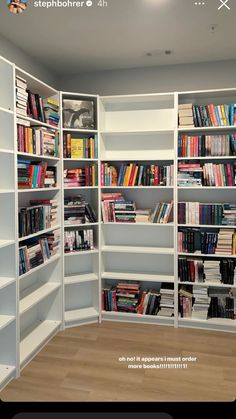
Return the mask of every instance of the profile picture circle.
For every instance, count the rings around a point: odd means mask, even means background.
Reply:
[[[22,12],[26,10],[27,6],[27,4],[28,0],[7,0],[8,7],[10,12],[14,14],[22,13]]]

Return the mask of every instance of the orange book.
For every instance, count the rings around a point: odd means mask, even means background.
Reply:
[[[137,165],[135,168],[135,171],[133,179],[132,186],[135,186],[137,175],[139,167]]]

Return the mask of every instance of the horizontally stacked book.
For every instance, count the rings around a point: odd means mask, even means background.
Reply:
[[[179,123],[179,127],[185,127],[189,128],[194,127],[203,127],[226,126],[236,126],[236,104],[233,103],[229,104],[217,104],[199,105],[195,105],[191,103],[187,104],[179,104],[178,111]]]
[[[178,187],[197,187],[206,186],[213,187],[232,186],[236,186],[236,163],[229,163],[219,164],[207,163],[203,164],[197,163],[178,163]]]
[[[64,222],[65,226],[85,224],[88,223],[97,223],[97,216],[93,208],[87,201],[85,197],[81,195],[66,197],[64,199]]]
[[[102,218],[104,223],[112,222],[127,223],[151,223],[166,224],[173,221],[173,202],[167,203],[157,203],[153,213],[151,209],[137,209],[135,201],[125,199],[121,192],[116,193],[102,193],[101,198],[102,200],[101,204],[102,214]]]
[[[87,165],[83,167],[79,168],[71,169],[65,169],[64,172],[64,187],[80,187],[97,186],[98,173],[97,169],[97,165],[93,164],[94,165]]]
[[[172,165],[167,166],[149,165],[145,165],[134,163],[122,163],[119,168],[114,165],[110,165],[109,163],[101,163],[101,186],[173,186],[174,170],[174,166]]]
[[[49,166],[47,162],[35,162],[28,160],[18,158],[17,164],[18,176],[18,189],[30,189],[49,188],[53,188],[57,186],[57,170],[56,166]]]
[[[49,129],[44,127],[31,127],[23,125],[17,124],[17,148],[19,152],[26,153],[34,154],[40,156],[51,157],[55,157],[59,158],[59,137],[58,132]]]

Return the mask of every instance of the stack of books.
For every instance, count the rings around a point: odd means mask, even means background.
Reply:
[[[136,313],[139,304],[140,292],[140,285],[137,283],[122,283],[122,282],[117,284],[116,289],[116,301],[117,311],[122,312],[132,313]]]
[[[64,236],[64,249],[65,253],[78,252],[82,251],[93,250],[94,249],[94,245],[93,230],[91,229],[86,229],[82,230],[83,229],[79,230],[65,231]]]
[[[193,285],[193,294],[194,302],[192,312],[192,317],[196,319],[200,319],[207,320],[209,307],[210,305],[211,299],[208,295],[208,288],[203,286],[197,286]]]
[[[195,187],[202,186],[202,177],[203,169],[199,163],[179,163],[178,166],[178,174],[177,178],[178,182],[178,186],[183,187],[190,187],[197,186]]]
[[[220,271],[220,262],[217,260],[205,260],[204,263],[204,278],[206,283],[218,283],[220,284],[222,279]]]
[[[230,288],[216,288],[210,287],[209,290],[209,295],[211,298],[211,302],[209,310],[209,317],[212,318],[225,318],[229,319],[236,320],[236,299],[231,297],[231,292]]]
[[[184,287],[182,286],[179,291],[179,309],[180,317],[183,318],[190,318],[192,315],[192,298],[193,296],[191,291],[186,287]]]
[[[178,163],[178,186],[182,187],[195,186],[208,186],[212,187],[231,186],[235,186],[236,182],[236,163],[215,164],[211,163],[206,163],[202,166],[198,163]]]
[[[32,93],[30,90],[27,90],[28,94],[27,113],[30,117],[36,120],[38,120],[44,123],[46,122],[46,121],[43,108],[43,100],[39,94]]]
[[[190,127],[188,128],[194,127],[193,112],[193,105],[191,104],[180,104],[178,107],[178,113],[179,123],[179,127]]]
[[[200,283],[204,282],[204,268],[203,261],[199,259],[191,259],[184,257],[179,257],[178,262],[178,277],[181,283],[182,282],[200,282]]]
[[[226,203],[224,204],[223,205],[223,214],[222,225],[229,225],[236,226],[236,203]]]
[[[150,222],[153,223],[161,224],[165,224],[173,222],[173,201],[169,202],[171,203],[166,203],[160,202],[162,203],[157,203],[154,211],[151,217]]]
[[[135,163],[122,163],[119,169],[116,167],[107,163],[101,163],[101,186],[173,186],[174,166],[160,166],[154,165],[146,166]]]
[[[96,186],[97,184],[97,165],[94,164],[89,166],[88,165],[82,168],[70,169],[65,169],[64,172],[64,186],[67,187],[79,187],[92,186]]]
[[[41,236],[47,240],[47,241],[50,253],[50,256],[54,256],[58,253],[60,246],[60,229],[57,229],[43,235]]]
[[[195,135],[197,136],[189,135],[179,135],[178,140],[178,157],[196,157],[219,156],[227,156],[236,155],[236,134],[216,135]]]
[[[59,113],[59,103],[56,101],[52,99],[48,98],[48,99],[43,100],[43,108],[45,120],[45,122],[53,126],[54,127],[58,127],[60,118]]]
[[[120,191],[116,193],[102,193],[102,201],[101,205],[103,222],[113,222],[136,223],[149,223],[151,215],[151,209],[143,209],[137,210],[136,207],[135,201],[126,200]]]
[[[147,291],[143,291],[141,297],[139,307],[138,305],[137,313],[143,315],[151,315],[155,316],[158,314],[160,307],[161,295],[159,291],[157,290],[145,290]]]
[[[29,271],[44,263],[46,260],[50,259],[50,252],[47,239],[45,238],[33,238],[35,239],[28,240],[25,245],[19,247],[19,274],[20,276]]]
[[[221,228],[219,232],[217,245],[216,249],[215,254],[224,255],[236,254],[236,234],[234,230]]]
[[[27,103],[28,99],[27,86],[26,80],[17,75],[16,76],[16,113],[21,116],[27,116]]]
[[[223,221],[223,205],[220,203],[214,203],[210,204],[195,202],[178,202],[178,224],[209,225],[222,225]]]
[[[160,290],[161,299],[160,304],[160,309],[157,315],[162,317],[172,317],[174,314],[174,289],[162,286],[162,287]]]
[[[52,130],[48,129],[44,127],[27,127],[23,125],[17,124],[17,139],[18,151],[21,152],[33,154],[41,156],[59,157],[59,138],[58,133]]]
[[[20,207],[18,216],[19,220],[19,238],[24,237],[39,232],[39,231],[53,227],[57,222],[57,208],[58,206],[57,201],[51,204],[49,200],[48,203],[44,203],[44,201],[30,201],[31,205],[30,207]]]
[[[95,212],[91,206],[82,195],[77,195],[79,196],[65,197],[64,200],[64,222],[66,226],[73,225],[77,225],[89,223],[93,223],[97,222],[97,217],[95,213]]]
[[[71,134],[67,133],[68,134],[64,134],[63,143],[63,154],[64,158],[83,159],[84,158],[96,159],[98,156],[97,141],[97,137],[95,136],[86,137],[82,138],[72,138]]]
[[[47,188],[51,188],[56,187],[56,166],[48,166],[46,162],[31,162],[30,160],[18,159],[17,168],[18,166],[18,189],[30,189]]]

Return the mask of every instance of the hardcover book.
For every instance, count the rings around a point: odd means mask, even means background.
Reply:
[[[64,99],[63,102],[63,128],[86,129],[95,129],[94,100],[80,100]]]

